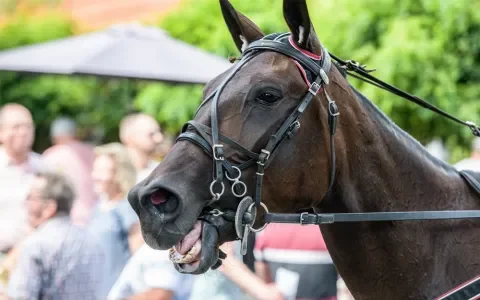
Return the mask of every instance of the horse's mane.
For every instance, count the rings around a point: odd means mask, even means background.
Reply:
[[[455,172],[457,171],[453,166],[434,156],[426,150],[426,148],[409,134],[401,128],[394,122],[370,100],[356,89],[349,83],[350,87],[362,105],[370,114],[374,118],[388,130],[391,131],[392,137],[396,138],[399,143],[403,143],[409,151],[418,155],[424,159],[430,161],[435,166],[441,169],[447,173]]]

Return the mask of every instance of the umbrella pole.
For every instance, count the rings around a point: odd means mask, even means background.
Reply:
[[[133,89],[133,84],[130,79],[124,79],[124,89],[123,87],[124,105],[125,105],[127,114],[133,111],[134,111],[133,100],[133,93],[134,87]]]

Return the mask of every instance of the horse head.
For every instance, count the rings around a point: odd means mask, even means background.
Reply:
[[[242,207],[240,218],[250,211],[251,230],[261,227],[261,216],[266,208],[278,212],[294,212],[318,205],[318,195],[325,195],[332,186],[335,173],[332,146],[338,108],[332,98],[341,101],[347,96],[348,83],[337,68],[330,63],[328,51],[322,46],[311,22],[305,1],[287,0],[283,2],[284,17],[290,29],[290,33],[265,35],[253,22],[239,12],[226,0],[220,0],[222,13],[234,41],[242,56],[231,68],[208,83],[204,90],[204,98],[193,120],[186,124],[175,144],[158,167],[143,181],[135,186],[129,193],[129,202],[140,218],[143,235],[147,244],[154,249],[170,249],[171,258],[180,272],[198,274],[217,266],[222,255],[219,245],[242,237],[243,226],[239,226],[239,202]],[[343,152],[341,143],[336,151]]]

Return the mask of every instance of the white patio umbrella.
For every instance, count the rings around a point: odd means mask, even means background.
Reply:
[[[106,30],[7,50],[0,52],[0,70],[33,73],[76,75],[90,75],[122,78],[141,79],[180,83],[193,83],[204,84],[229,68],[231,64],[225,58],[214,55],[171,37],[164,31],[155,27],[144,26],[137,24],[126,24],[114,26]]]

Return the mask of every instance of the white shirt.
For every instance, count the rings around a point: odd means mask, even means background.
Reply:
[[[195,279],[195,275],[179,273],[174,267],[169,258],[168,250],[154,250],[144,243],[135,253],[130,259],[112,288],[108,296],[108,300],[115,300],[124,299],[129,297],[149,290],[155,288],[172,291],[174,300],[186,300],[190,298],[192,286]]]
[[[160,162],[154,160],[150,160],[146,168],[145,168],[141,170],[137,171],[137,183],[138,183],[143,180],[158,166]]]
[[[468,158],[463,160],[462,160],[455,164],[454,167],[458,170],[470,170],[478,172],[480,172],[480,160],[478,159],[474,159]]]
[[[30,153],[26,162],[20,165],[13,164],[3,148],[0,147],[0,219],[2,223],[0,227],[0,251],[5,251],[12,247],[23,238],[27,228],[26,215],[24,207],[24,201],[29,191],[33,177],[33,173],[37,171],[44,170],[45,166],[42,162],[39,154],[32,152]]]

